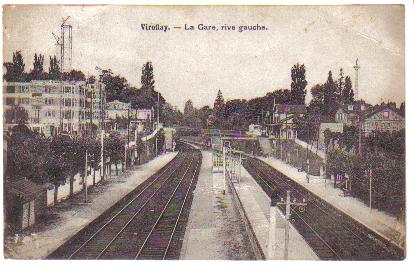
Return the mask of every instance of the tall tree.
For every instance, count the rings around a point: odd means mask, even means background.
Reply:
[[[30,73],[29,76],[31,80],[40,80],[45,79],[43,64],[44,64],[44,56],[41,54],[37,55],[37,53],[35,53],[34,57],[33,68]]]
[[[342,99],[344,103],[349,104],[353,103],[354,99],[354,93],[352,87],[352,82],[350,76],[347,76],[345,79],[345,84],[342,95]]]
[[[194,108],[191,100],[187,100],[185,104],[184,111],[184,124],[191,127],[199,127],[201,123],[197,115],[197,109]]]
[[[324,92],[324,85],[318,84],[317,84],[311,88],[312,99],[309,105],[309,109],[310,109],[312,113],[317,114],[323,114],[324,108],[323,104]]]
[[[341,102],[342,101],[342,97],[344,92],[345,85],[345,81],[343,69],[341,67],[340,69],[339,77],[337,83],[337,87],[336,96],[338,101],[340,97]]]
[[[402,102],[400,105],[400,106],[399,110],[403,117],[404,115],[405,117],[405,102]]]
[[[26,80],[26,75],[24,71],[25,67],[25,66],[21,52],[22,51],[17,51],[13,53],[13,58],[12,62],[7,62],[2,65],[4,65],[6,69],[6,73],[4,75],[4,79],[9,82],[21,82]]]
[[[306,72],[304,64],[301,65],[298,63],[292,67],[291,72],[292,83],[291,84],[291,104],[305,104],[306,89],[307,83],[305,73]]]
[[[332,71],[329,71],[328,76],[328,78],[324,86],[323,107],[323,114],[331,116],[335,114],[336,109],[338,105],[336,99],[336,91],[337,87],[333,79],[332,75]]]
[[[213,109],[214,121],[214,125],[218,128],[222,128],[224,120],[225,110],[225,102],[220,89],[217,94],[217,96],[215,100]]]
[[[154,90],[154,83],[155,83],[154,79],[153,70],[153,66],[151,62],[147,62],[147,63],[143,65],[142,71],[141,80],[142,87],[147,87],[153,90]]]
[[[50,55],[49,60],[50,64],[49,65],[49,79],[54,80],[58,80],[60,77],[61,76],[59,63],[56,56],[52,57]]]

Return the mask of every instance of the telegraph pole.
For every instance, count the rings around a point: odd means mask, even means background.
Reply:
[[[86,149],[85,156],[85,172],[84,176],[85,175],[84,179],[85,193],[85,203],[89,202],[88,201],[88,188],[87,179],[88,169],[87,171],[88,165],[88,152]]]
[[[126,172],[127,168],[127,156],[128,144],[125,145],[124,160],[124,169]]]
[[[158,91],[158,95],[157,110],[157,121],[159,127],[160,119],[160,94]]]
[[[370,166],[369,173],[369,202],[370,212],[372,209],[372,169]]]
[[[305,207],[307,204],[304,198],[302,202],[297,202],[295,198],[293,202],[291,200],[290,193],[291,193],[288,189],[286,196],[286,201],[277,202],[276,204],[284,204],[286,207],[285,220],[286,218],[285,227],[285,239],[284,256],[284,260],[288,260],[288,255],[289,249],[288,251],[289,245],[289,233],[290,229],[289,226],[289,222],[291,214],[291,207],[292,205],[301,207]]]
[[[104,177],[105,175],[104,170],[105,172],[104,163],[105,165],[104,160],[104,131],[102,128],[101,133],[101,181],[104,181]]]

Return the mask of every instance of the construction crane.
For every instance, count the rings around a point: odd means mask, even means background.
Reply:
[[[62,18],[61,29],[61,36],[59,37],[55,33],[51,32],[56,42],[56,46],[59,46],[60,50],[60,66],[61,72],[65,72],[71,68],[72,64],[72,25],[68,23],[67,23],[70,16],[65,17],[67,18]]]

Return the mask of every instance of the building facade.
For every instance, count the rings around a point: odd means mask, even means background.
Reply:
[[[106,104],[105,85],[102,83],[90,83],[86,84],[86,93],[86,107],[85,112],[87,128],[89,129],[94,125],[99,129],[103,128],[106,116],[106,109],[105,111]]]
[[[305,105],[297,105],[279,104],[275,104],[273,108],[273,112],[271,120],[271,123],[267,124],[267,128],[269,135],[272,135],[276,137],[287,139],[293,139],[297,138],[297,133],[295,127],[296,127],[295,120],[298,117],[302,117],[306,113],[306,109]]]
[[[54,135],[60,132],[67,132],[73,134],[78,134],[82,133],[87,129],[86,125],[87,119],[87,91],[92,89],[92,93],[100,92],[103,93],[103,84],[91,84],[94,86],[89,86],[83,81],[63,81],[41,80],[35,80],[30,82],[3,82],[3,103],[5,112],[15,106],[21,107],[27,111],[28,115],[28,126],[35,131],[42,133],[46,136]],[[95,123],[99,122],[101,116],[97,115],[92,119]],[[93,106],[97,107],[97,102],[93,101]],[[5,124],[9,127],[17,124]]]
[[[397,110],[387,106],[385,106],[367,115],[364,122],[363,127],[364,132],[367,137],[371,132],[378,131],[389,132],[398,131],[405,128],[405,119]]]
[[[359,102],[355,102],[357,103],[341,105],[338,109],[335,115],[335,122],[339,123],[343,123],[344,125],[351,126],[355,126],[359,124],[360,120],[362,120],[365,114],[368,113],[368,108],[366,104]]]
[[[130,110],[131,110],[131,105],[132,104],[123,102],[116,100],[109,102],[106,103],[106,116],[108,120],[114,120],[118,118],[128,118]]]

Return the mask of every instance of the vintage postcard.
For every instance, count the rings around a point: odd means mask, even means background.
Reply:
[[[404,260],[406,255],[405,74],[405,5],[258,6],[31,5],[3,5],[3,192],[4,259],[217,260]]]

